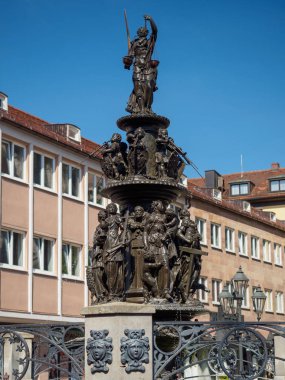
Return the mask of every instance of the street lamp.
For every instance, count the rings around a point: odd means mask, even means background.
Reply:
[[[242,269],[241,265],[238,270],[234,276],[231,281],[232,282],[233,290],[233,291],[236,295],[238,297],[244,298],[246,290],[248,286],[249,280],[242,270]]]
[[[258,287],[254,289],[254,291],[252,297],[253,306],[254,310],[257,315],[257,318],[258,322],[260,321],[264,308],[266,300],[266,297],[259,284]]]
[[[229,282],[226,282],[226,283],[223,288],[222,292],[219,293],[219,299],[222,309],[222,310],[225,315],[232,314],[230,313],[234,314],[233,309],[234,296],[233,295],[229,290]]]
[[[230,282],[231,286],[231,292],[229,282],[225,284],[222,291],[219,295],[219,299],[221,306],[222,313],[224,318],[228,319],[232,319],[240,321],[242,317],[241,312],[241,307],[242,303],[245,298],[246,294],[246,290],[248,286],[249,282],[249,278],[245,275],[240,265],[238,270]],[[261,289],[259,285],[254,291],[252,298],[253,306],[254,310],[257,315],[257,320],[260,321],[263,312],[266,299],[266,296]]]
[[[238,270],[234,276],[231,281],[233,290],[234,302],[235,313],[239,321],[241,317],[241,308],[242,302],[245,297],[246,293],[246,290],[248,286],[249,280],[242,270],[242,269],[241,265]]]

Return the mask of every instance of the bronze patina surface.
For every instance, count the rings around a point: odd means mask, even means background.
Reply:
[[[101,146],[102,160],[102,169],[109,181],[101,194],[112,200],[105,210],[99,212],[92,250],[92,265],[87,268],[88,285],[92,295],[92,304],[119,301],[138,303],[149,303],[157,306],[172,305],[173,311],[178,310],[180,304],[202,310],[202,305],[193,297],[197,289],[208,291],[199,282],[203,253],[200,246],[200,237],[195,222],[191,221],[189,209],[191,196],[181,182],[184,166],[191,163],[186,154],[168,134],[169,120],[163,116],[156,115],[152,110],[153,93],[156,89],[157,69],[157,62],[151,58],[157,38],[157,28],[151,16],[145,16],[145,24],[150,23],[151,35],[147,39],[148,31],[145,27],[139,29],[137,38],[128,42],[128,55],[122,60],[128,70],[133,64],[133,90],[129,99],[127,109],[132,115],[121,117],[117,122],[118,127],[126,133],[126,143],[120,133],[114,133],[109,141]],[[177,197],[185,197],[187,206],[179,210],[172,206]],[[118,214],[117,205],[121,208]]]

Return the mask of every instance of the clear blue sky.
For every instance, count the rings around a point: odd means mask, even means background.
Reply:
[[[155,57],[160,60],[158,83],[159,90],[155,95],[153,111],[171,118],[169,133],[179,145],[183,147],[202,173],[208,169],[215,169],[222,173],[236,172],[240,170],[240,155],[243,154],[244,171],[267,168],[274,160],[285,166],[284,148],[285,132],[285,0],[279,0],[68,0],[0,0],[1,27],[0,89],[9,95],[10,104],[52,122],[70,122],[79,126],[84,136],[102,144],[116,129],[116,120],[125,114],[125,105],[132,88],[131,73],[123,68],[122,58],[127,52],[127,45],[123,14],[126,7],[132,37],[143,22],[143,14],[150,14],[158,24],[159,32]],[[189,167],[185,173],[192,178],[197,174]]]

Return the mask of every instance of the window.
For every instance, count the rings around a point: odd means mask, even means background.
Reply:
[[[249,193],[249,183],[241,183],[237,184],[232,184],[230,187],[231,191],[231,195],[233,196],[238,195],[244,195]]]
[[[62,190],[63,194],[65,194],[79,198],[80,194],[80,169],[77,168],[67,164],[63,164],[62,167]]]
[[[254,236],[252,236],[251,239],[251,257],[255,259],[260,259],[259,244],[259,238],[258,238]]]
[[[239,254],[242,255],[248,255],[247,244],[247,234],[244,233],[239,231],[238,234],[239,250]]]
[[[62,274],[68,275],[69,276],[80,277],[80,247],[68,244],[63,244],[62,247]]]
[[[33,269],[50,272],[53,272],[53,253],[54,241],[48,239],[37,237],[36,236],[33,240]]]
[[[283,292],[281,292],[277,291],[276,294],[276,312],[278,313],[282,313],[283,315],[284,311],[284,299]]]
[[[220,280],[212,280],[212,303],[215,304],[219,304],[219,295],[222,289],[222,281]]]
[[[24,235],[25,234],[13,231],[3,230],[1,231],[0,248],[0,263],[14,266],[18,266],[23,267],[24,261]]]
[[[204,290],[199,289],[198,292],[198,298],[201,302],[206,303],[208,302],[208,292],[202,291]],[[206,288],[206,290],[208,285],[207,278],[200,277],[199,280],[199,284],[203,285]]]
[[[271,245],[270,241],[264,240],[263,241],[263,261],[271,263]]]
[[[274,243],[274,260],[276,265],[282,266],[282,249],[281,245],[280,245],[276,243]]]
[[[81,140],[81,136],[80,129],[77,127],[72,125],[68,125],[68,137],[73,140],[80,142]]]
[[[11,142],[3,140],[2,143],[2,150],[1,154],[2,164],[2,173],[17,178],[24,179],[25,159],[25,148]]]
[[[211,224],[211,243],[212,247],[219,248],[221,247],[221,226],[216,224]]]
[[[282,179],[278,180],[271,180],[270,183],[270,191],[274,192],[275,191],[285,191],[285,179]]]
[[[250,305],[249,307],[249,287],[247,287],[244,293],[244,298],[243,298],[241,307],[247,309],[249,309]]]
[[[234,230],[228,227],[226,227],[225,230],[225,246],[227,251],[235,252],[234,239]]]
[[[198,230],[201,236],[201,244],[207,244],[206,233],[206,221],[204,219],[196,218],[196,222]]]
[[[104,206],[104,199],[101,193],[104,187],[104,178],[98,176],[94,174],[88,173],[88,201],[91,203],[99,205]]]
[[[53,189],[53,183],[54,163],[54,159],[37,153],[34,153],[34,184],[51,189]]]
[[[265,306],[265,311],[270,312],[274,311],[273,310],[272,295],[272,290],[265,290],[266,299]]]

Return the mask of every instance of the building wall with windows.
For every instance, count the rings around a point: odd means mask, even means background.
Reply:
[[[251,205],[269,213],[271,213],[271,218],[275,217],[280,220],[285,220],[285,168],[280,167],[280,163],[274,162],[269,169],[252,171],[240,173],[236,173],[221,175],[214,170],[206,171],[205,174],[205,178],[196,178],[188,179],[189,184],[195,185],[204,188],[217,188],[221,190],[224,198],[235,200],[240,200],[249,202]]]
[[[85,280],[85,267],[88,263],[88,250],[92,243],[92,236],[96,226],[98,210],[106,206],[106,200],[99,194],[104,182],[98,156],[94,155],[98,149],[98,145],[81,137],[80,132],[69,135],[63,133],[77,127],[68,128],[64,125],[57,129],[52,124],[9,106],[8,111],[0,110],[0,169],[1,179],[0,192],[1,206],[0,267],[0,322],[7,321],[74,321],[79,319],[82,307],[88,304],[88,292]]]
[[[193,197],[191,211],[192,219],[196,221],[202,237],[201,244],[203,251],[207,252],[209,256],[203,256],[202,271],[202,283],[209,288],[210,293],[198,292],[199,299],[204,303],[206,308],[213,312],[217,311],[219,303],[218,295],[226,281],[230,281],[238,269],[240,265],[250,280],[246,295],[246,299],[243,305],[243,314],[247,320],[255,320],[256,316],[253,310],[251,298],[254,287],[260,285],[267,294],[267,301],[262,319],[270,321],[276,320],[285,321],[284,310],[285,275],[284,265],[285,225],[278,220],[274,222],[262,218],[262,212],[253,210],[245,211],[241,208],[239,203],[214,198],[202,189],[191,187]]]

